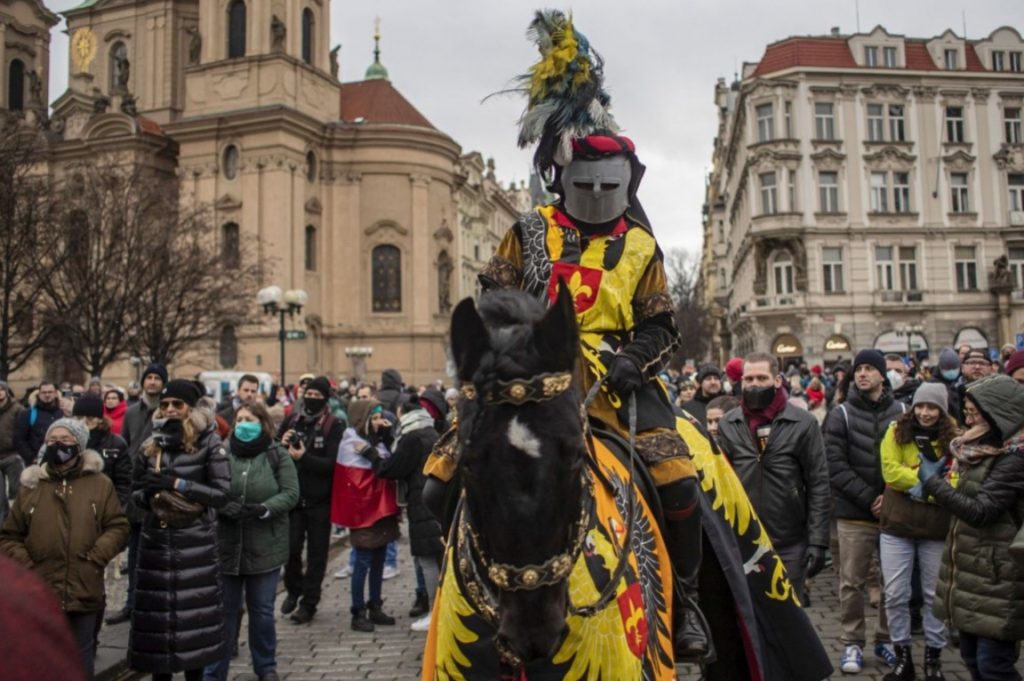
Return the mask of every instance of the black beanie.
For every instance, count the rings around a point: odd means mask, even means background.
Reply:
[[[199,400],[203,395],[198,385],[194,381],[183,379],[175,379],[167,383],[161,395],[161,399],[166,398],[179,399],[186,403],[189,407],[195,407]]]
[[[75,401],[72,411],[72,416],[81,417],[88,417],[103,418],[103,400],[99,397],[92,393],[85,393]]]
[[[325,399],[330,397],[331,393],[331,388],[329,380],[326,376],[319,376],[308,382],[305,386],[305,390],[317,390]]]
[[[855,372],[857,367],[863,364],[869,365],[875,368],[885,377],[887,371],[885,359],[881,351],[876,349],[864,349],[857,353],[853,366]]]
[[[159,376],[164,384],[167,384],[168,380],[168,376],[167,369],[161,364],[157,362],[153,362],[148,365],[142,373],[142,379],[144,382],[146,376],[152,374]]]

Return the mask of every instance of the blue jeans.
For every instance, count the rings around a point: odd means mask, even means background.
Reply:
[[[351,589],[352,593],[352,608],[361,610],[367,606],[364,591],[367,580],[369,580],[369,603],[380,603],[382,591],[383,573],[387,550],[385,545],[376,549],[352,549],[355,556],[355,566],[352,577]]]
[[[890,636],[893,644],[910,646],[912,642],[910,609],[914,567],[916,562],[919,569],[923,601],[922,614],[926,647],[943,648],[946,644],[946,629],[944,623],[934,615],[932,607],[945,542],[940,540],[924,540],[899,537],[882,532],[880,536],[880,557],[885,593],[884,603],[888,619]]]
[[[1020,681],[1022,677],[1015,667],[1018,656],[1016,642],[978,636],[960,630],[960,653],[971,675],[972,681]]]
[[[276,569],[264,573],[238,576],[222,574],[224,599],[225,638],[228,642],[237,640],[238,617],[244,590],[249,619],[248,638],[254,672],[259,676],[276,670],[276,633],[274,615],[274,605],[280,570]],[[227,677],[230,664],[230,656],[206,667],[203,681],[224,681]]]
[[[415,592],[417,596],[422,595],[427,596],[427,589],[424,575],[420,560],[420,559],[414,556],[414,564],[416,580],[416,585]]]
[[[385,564],[393,568],[397,568],[398,548],[398,541],[392,541],[387,546],[387,550]]]

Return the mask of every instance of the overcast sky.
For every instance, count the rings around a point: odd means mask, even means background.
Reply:
[[[717,77],[731,78],[742,62],[759,60],[767,44],[791,35],[827,34],[836,25],[845,33],[856,33],[858,8],[856,0],[693,1],[673,0],[588,0],[560,6],[573,11],[576,26],[606,60],[605,77],[617,120],[634,142],[648,171],[639,192],[662,246],[699,249],[704,183],[718,122],[712,97]],[[332,44],[341,44],[341,80],[360,80],[372,57],[374,16],[382,21],[382,59],[395,86],[437,127],[455,139],[465,151],[477,150],[496,159],[498,176],[504,182],[527,179],[532,151],[516,149],[516,122],[525,102],[516,97],[482,98],[504,87],[536,59],[535,49],[524,37],[534,9],[546,6],[532,1],[411,0],[332,1]],[[966,35],[973,39],[986,36],[994,29],[1008,23],[1024,33],[1024,3],[1020,0],[859,0],[859,26],[865,33],[880,23],[891,32],[914,37],[934,37],[949,28],[962,35],[966,8]],[[52,50],[51,102],[63,92],[67,84],[67,40],[63,23],[55,29]],[[44,0],[49,8],[58,12],[80,4],[82,0]]]

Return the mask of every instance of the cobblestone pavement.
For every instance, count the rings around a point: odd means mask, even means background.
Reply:
[[[338,552],[329,566],[320,611],[310,625],[296,626],[278,613],[278,671],[284,681],[346,681],[358,679],[405,680],[419,679],[421,655],[425,634],[410,631],[408,612],[412,604],[415,579],[407,539],[402,539],[399,554],[400,575],[384,583],[385,610],[399,621],[394,627],[378,627],[374,633],[358,633],[351,631],[349,609],[350,600],[349,579],[333,579],[334,572],[348,560],[348,549]],[[816,579],[809,614],[836,667],[842,651],[838,613],[837,581],[830,571]],[[880,681],[887,670],[868,649],[865,656],[865,671],[855,675],[835,674],[832,678],[854,681]],[[255,681],[247,646],[243,635],[240,645],[240,654],[231,667],[233,681]],[[944,667],[948,681],[970,681],[956,649],[948,649],[944,656]],[[110,603],[118,605],[122,602],[125,578],[108,579]],[[691,668],[679,666],[679,681],[699,681],[699,673]],[[923,642],[915,640],[915,657],[918,662],[923,653]],[[871,631],[875,617],[872,613],[866,630]],[[1017,666],[1024,673],[1024,662]]]

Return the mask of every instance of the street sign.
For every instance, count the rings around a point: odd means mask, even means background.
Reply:
[[[286,333],[286,340],[304,340],[306,337],[306,332],[302,330],[287,330]]]

